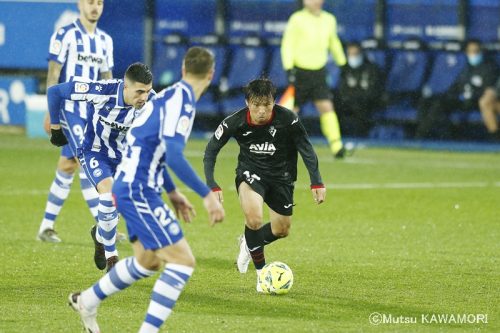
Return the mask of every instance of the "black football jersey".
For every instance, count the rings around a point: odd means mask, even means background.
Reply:
[[[218,186],[214,178],[214,169],[217,156],[220,150],[228,141],[231,137],[235,138],[240,148],[237,170],[244,171],[248,170],[276,182],[285,183],[291,183],[295,181],[297,176],[297,157],[299,151],[310,174],[311,185],[322,185],[317,157],[310,142],[306,131],[298,116],[293,112],[279,105],[274,105],[271,121],[264,125],[255,125],[250,123],[250,116],[248,108],[241,109],[224,119],[217,129],[206,147],[204,159],[204,168],[208,187],[217,188]]]

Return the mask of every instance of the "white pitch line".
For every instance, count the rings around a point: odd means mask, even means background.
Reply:
[[[452,188],[460,189],[469,188],[477,188],[500,187],[500,181],[493,182],[433,182],[411,183],[362,183],[340,184],[329,183],[324,185],[330,190],[365,190],[388,189],[436,189],[443,188],[441,189]],[[14,190],[0,189],[0,196],[47,196],[49,191],[36,189],[32,190]],[[295,186],[296,190],[301,189],[306,189],[310,186],[307,184],[296,184]],[[181,186],[180,189],[185,192],[193,192],[188,188]],[[232,191],[236,191],[235,187],[231,186],[228,190]]]

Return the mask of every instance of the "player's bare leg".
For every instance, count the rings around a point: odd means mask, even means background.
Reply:
[[[488,132],[493,138],[498,135],[498,130],[497,111],[500,111],[500,110],[497,110],[497,98],[496,94],[494,90],[490,88],[491,89],[486,89],[484,93],[479,100],[479,105],[483,121],[486,127]]]

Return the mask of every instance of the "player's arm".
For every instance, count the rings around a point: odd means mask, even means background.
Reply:
[[[292,134],[297,151],[299,152],[308,171],[310,178],[313,197],[316,203],[320,204],[325,200],[326,194],[326,190],[320,175],[318,158],[309,139],[306,131],[299,118],[297,117],[292,122]]]
[[[220,202],[223,202],[223,196],[222,191],[220,187],[215,180],[214,172],[215,168],[216,160],[219,153],[222,148],[228,141],[232,135],[232,130],[225,119],[218,127],[214,134],[208,143],[205,150],[203,162],[204,162],[204,170],[206,181],[209,187],[216,193],[218,198]]]
[[[46,84],[47,89],[57,84],[59,80],[60,75],[63,65],[55,61],[51,60],[50,60],[48,64],[48,72]],[[47,134],[50,134],[50,114],[48,111],[45,115],[44,122],[44,128]]]
[[[337,33],[337,25],[336,20],[333,16],[333,27],[330,38],[330,51],[334,60],[339,67],[345,66],[347,62],[343,47]]]
[[[204,205],[208,213],[212,225],[222,221],[225,214],[223,209],[215,196],[210,190],[206,184],[201,180],[183,154],[185,144],[177,137],[165,137],[164,139],[166,143],[166,162],[169,168],[175,173],[177,177],[201,197],[203,198]]]
[[[185,196],[181,192],[177,190],[173,181],[168,172],[166,166],[164,166],[163,171],[163,186],[166,191],[169,198],[174,208],[175,212],[177,216],[181,216],[184,221],[188,223],[192,222],[192,218],[196,216],[196,213],[193,206]]]

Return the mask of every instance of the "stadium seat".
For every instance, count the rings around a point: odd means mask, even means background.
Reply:
[[[196,112],[199,114],[213,115],[217,115],[219,112],[219,103],[214,96],[214,92],[209,91],[204,94],[201,97],[197,102],[196,105]]]
[[[232,53],[233,55],[229,69],[227,79],[227,90],[239,89],[247,84],[252,80],[261,76],[265,68],[267,58],[265,49],[263,47],[241,46],[232,46]]]
[[[307,103],[301,106],[299,113],[300,117],[305,118],[315,118],[319,117],[318,112],[316,108],[312,102],[307,102]]]
[[[423,96],[426,97],[446,92],[453,83],[463,69],[466,64],[466,58],[462,53],[450,52],[438,52],[435,57],[431,72],[428,80],[424,85],[422,92]]]
[[[326,73],[327,71],[326,78],[327,84],[330,88],[331,89],[335,89],[338,87],[340,80],[341,71],[334,61],[330,59],[327,64],[326,67]]]
[[[181,70],[183,58],[187,50],[187,46],[180,44],[172,44],[168,45],[162,42],[155,43],[154,60],[153,70],[154,80],[154,85],[167,86],[175,82],[181,78]]]
[[[378,65],[382,70],[385,70],[387,63],[387,58],[386,53],[384,50],[380,49],[369,49],[364,51],[366,56],[370,62],[371,62]]]
[[[228,115],[233,113],[245,107],[245,99],[243,94],[239,92],[239,94],[233,96],[227,97],[222,100],[221,105],[222,113],[227,116]]]
[[[227,62],[227,52],[226,47],[225,47],[221,45],[217,45],[215,46],[208,46],[207,48],[213,52],[215,59],[215,71],[212,83],[213,86],[218,86],[220,83],[220,79],[224,73]]]
[[[417,92],[422,85],[429,57],[426,52],[419,50],[399,50],[395,52],[390,70],[388,75],[387,84],[387,91],[390,93],[406,93]]]
[[[272,51],[271,61],[268,75],[278,89],[282,89],[286,87],[288,83],[286,73],[283,69],[282,65],[280,48],[274,48]]]

